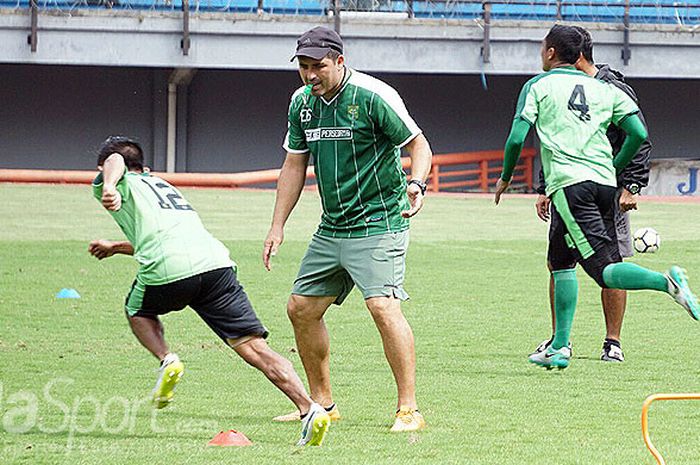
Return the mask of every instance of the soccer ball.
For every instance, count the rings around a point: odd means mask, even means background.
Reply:
[[[660,248],[660,236],[657,231],[649,227],[641,228],[635,231],[633,238],[633,245],[635,250],[640,253],[655,253]]]

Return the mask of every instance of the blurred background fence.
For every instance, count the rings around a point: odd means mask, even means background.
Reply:
[[[700,0],[687,0],[683,1],[665,0],[501,0],[486,1],[464,0],[190,0],[98,0],[0,0],[0,7],[21,9],[30,7],[34,1],[38,10],[58,10],[67,11],[91,9],[177,11],[183,10],[183,1],[190,12],[220,12],[295,15],[368,15],[392,17],[475,20],[484,18],[485,14],[490,15],[490,20],[505,20],[524,21],[528,20],[551,21],[555,20],[585,22],[623,23],[627,20],[629,24],[675,24],[683,26],[700,25]]]

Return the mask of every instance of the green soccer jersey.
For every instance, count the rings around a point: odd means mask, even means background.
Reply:
[[[198,215],[182,196],[180,192],[164,180],[146,173],[142,174],[126,172],[118,182],[117,189],[123,199],[121,209],[110,213],[134,248],[134,256],[140,265],[138,277],[145,285],[158,285],[165,284],[216,269],[235,266],[229,257],[229,253],[226,247],[205,229]],[[102,198],[103,178],[101,172],[93,182],[93,193],[98,200]]]
[[[304,86],[293,93],[288,115],[288,131],[283,146],[288,153],[309,153],[313,156],[315,173],[323,209],[321,221],[317,234],[341,238],[362,237],[406,230],[410,223],[399,213],[409,207],[406,191],[406,177],[401,165],[400,149],[422,132],[409,114],[401,98],[393,88],[370,76],[347,68],[341,89],[331,101],[304,93]]]
[[[518,100],[515,118],[522,118],[536,128],[541,145],[541,158],[545,179],[547,196],[560,189],[584,181],[593,181],[600,184],[617,187],[616,173],[613,164],[612,148],[605,133],[611,123],[618,125],[628,116],[639,112],[638,107],[630,97],[613,85],[596,79],[572,67],[556,68],[533,78],[524,85]]]

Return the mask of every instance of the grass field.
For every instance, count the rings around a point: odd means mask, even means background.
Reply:
[[[87,242],[94,238],[122,238],[120,231],[91,195],[88,187],[0,185],[0,443],[2,464],[201,464],[224,463],[288,464],[304,461],[333,464],[654,464],[643,444],[639,420],[642,400],[653,392],[699,392],[700,363],[696,354],[700,326],[666,296],[639,292],[631,295],[622,336],[627,362],[609,365],[598,360],[604,333],[598,288],[580,270],[581,293],[573,332],[574,356],[570,369],[550,373],[529,365],[525,355],[549,334],[545,253],[546,225],[534,217],[533,199],[508,198],[497,208],[486,198],[429,197],[425,209],[413,222],[406,286],[413,299],[403,307],[416,335],[419,403],[430,427],[417,435],[393,435],[388,432],[395,406],[395,390],[376,330],[356,291],[342,308],[332,308],[327,317],[331,338],[333,391],[344,418],[333,426],[323,448],[295,448],[299,425],[271,423],[270,418],[293,407],[268,381],[226,349],[190,310],[165,317],[166,338],[187,365],[173,406],[154,414],[145,400],[155,380],[157,365],[131,334],[121,308],[136,269],[135,261],[122,256],[99,262],[86,253]],[[183,190],[212,233],[226,243],[240,268],[239,276],[265,325],[271,330],[270,344],[302,370],[284,304],[300,260],[320,214],[314,193],[305,193],[286,230],[286,241],[268,274],[259,258],[275,198],[272,192],[208,190]],[[634,258],[635,262],[663,271],[676,261],[687,268],[692,282],[700,289],[699,204],[659,204],[646,200],[633,216],[633,226],[654,226],[664,238],[659,254]],[[670,465],[697,464],[700,457],[700,402],[654,404],[651,414],[652,437]],[[219,431],[233,428],[245,433],[255,444],[247,448],[207,448],[205,443]],[[78,289],[80,300],[58,300],[54,296],[63,287]]]

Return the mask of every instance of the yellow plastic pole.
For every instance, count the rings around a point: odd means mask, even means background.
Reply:
[[[641,420],[642,424],[642,430],[644,441],[647,447],[656,460],[659,465],[666,465],[665,461],[659,452],[652,443],[649,435],[648,420],[648,412],[649,408],[654,401],[661,400],[700,400],[700,393],[660,393],[648,396],[643,403]]]

